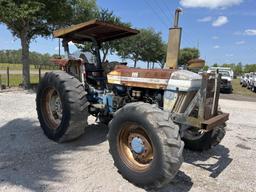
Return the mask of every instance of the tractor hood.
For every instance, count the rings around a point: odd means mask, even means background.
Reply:
[[[184,92],[191,91],[195,91],[199,89],[200,89],[201,86],[202,76],[198,74],[185,70],[180,70],[172,73],[169,81],[167,87],[168,90],[177,91],[186,91]]]
[[[179,90],[180,91],[192,91],[200,89],[201,85],[201,81],[202,77],[195,73],[188,71],[184,70],[162,69],[139,69],[129,68],[125,66],[121,66],[119,65],[112,71],[107,75],[108,83],[121,85],[133,87],[139,87],[144,88],[159,89],[166,90],[166,89],[175,91]]]

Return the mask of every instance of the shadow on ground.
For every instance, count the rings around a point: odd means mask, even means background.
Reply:
[[[213,178],[216,178],[229,166],[233,159],[232,160],[229,156],[229,149],[222,145],[218,145],[214,147],[211,150],[200,153],[193,152],[191,151],[185,150],[184,155],[184,160],[185,162],[190,164],[201,168],[208,171],[209,172],[209,176]],[[209,162],[210,157],[214,163],[209,163]]]
[[[91,125],[86,128],[86,134],[74,142],[63,144],[58,144],[47,139],[43,134],[38,122],[32,121],[28,119],[15,119],[0,127],[0,183],[7,183],[17,185],[35,191],[41,191],[46,189],[46,183],[54,181],[61,182],[61,176],[66,170],[59,166],[59,164],[62,160],[59,156],[63,154],[68,154],[74,151],[79,151],[93,150],[89,146],[97,145],[105,141],[108,129],[102,125]]]
[[[32,121],[28,119],[15,119],[0,127],[0,183],[7,183],[20,186],[35,191],[42,191],[47,190],[47,183],[54,182],[62,182],[62,175],[66,172],[65,168],[60,166],[60,162],[63,161],[63,154],[70,154],[75,151],[79,151],[94,150],[90,146],[97,145],[105,141],[108,130],[106,126],[95,124],[86,128],[86,134],[77,140],[73,142],[62,144],[58,144],[49,140],[44,136],[40,127],[37,121]],[[229,156],[229,150],[223,146],[220,145],[206,152],[201,153],[197,153],[186,150],[184,152],[184,158],[185,162],[209,171],[209,176],[215,178],[233,161]],[[193,185],[191,178],[183,172],[179,171],[174,180],[158,192],[185,192],[190,190]],[[208,163],[210,158],[214,159],[215,163]],[[66,159],[68,155],[65,155],[65,161]]]
[[[208,171],[209,173],[209,177],[216,178],[229,166],[232,161],[232,160],[229,156],[229,149],[223,146],[223,145],[219,145],[215,147],[208,151],[202,152],[201,153],[197,152],[193,152],[188,150],[184,150],[183,154],[184,156],[184,162],[203,169]],[[159,190],[158,192],[189,192],[193,185],[193,183],[190,176],[186,175],[186,173],[179,171],[174,180],[174,181],[164,188]],[[210,158],[215,163],[209,163]]]

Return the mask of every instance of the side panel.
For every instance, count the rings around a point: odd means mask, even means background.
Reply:
[[[164,89],[166,88],[172,72],[174,71],[172,70],[152,69],[151,70],[143,69],[123,68],[125,67],[119,68],[118,67],[113,71],[111,72],[107,75],[108,79],[108,83],[122,85],[132,87],[148,88],[153,89]]]

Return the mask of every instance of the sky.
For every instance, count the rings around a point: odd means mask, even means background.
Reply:
[[[96,0],[99,7],[111,10],[125,22],[130,22],[134,28],[152,28],[158,32],[162,33],[163,40],[167,42],[168,36],[168,30],[173,24],[174,11],[178,7],[182,8],[183,12],[180,18],[180,25],[183,29],[182,40],[182,48],[187,47],[195,47],[200,49],[201,54],[201,58],[205,59],[209,65],[216,63],[238,63],[249,64],[256,63],[256,0],[166,0],[131,0],[127,1],[123,0]],[[42,38],[37,38],[30,44],[30,50],[42,53],[48,53],[52,54],[58,52],[58,40],[51,37],[46,39]],[[15,39],[5,25],[0,24],[0,49],[17,49],[21,48],[19,39]],[[71,45],[71,50],[75,50],[74,45]],[[109,57],[111,58],[115,59],[115,57]]]

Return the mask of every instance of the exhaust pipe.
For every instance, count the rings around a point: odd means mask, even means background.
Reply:
[[[173,27],[169,29],[169,38],[168,42],[167,55],[165,67],[167,69],[176,69],[178,65],[178,61],[180,49],[181,39],[182,32],[182,28],[180,27],[179,26],[179,17],[182,10],[181,8],[177,8],[175,12],[174,25]]]

